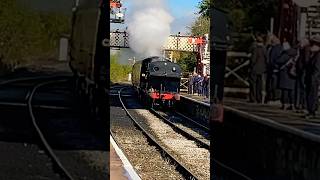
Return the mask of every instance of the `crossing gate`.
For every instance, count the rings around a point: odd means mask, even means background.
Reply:
[[[250,57],[247,53],[241,52],[228,52],[227,57],[228,58],[226,67],[225,80],[225,85],[228,87],[243,87],[248,88],[249,86],[248,75],[249,71],[248,70],[248,66],[250,63]]]
[[[180,91],[183,92],[188,92],[188,87],[189,79],[187,78],[181,78],[180,85]]]

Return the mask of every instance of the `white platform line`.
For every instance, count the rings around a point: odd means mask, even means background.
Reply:
[[[111,135],[110,136],[110,141],[116,152],[116,153],[120,158],[122,162],[125,169],[129,175],[132,180],[141,180],[141,179],[134,169],[133,167],[122,151],[118,146]]]

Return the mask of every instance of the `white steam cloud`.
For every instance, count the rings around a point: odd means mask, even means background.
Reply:
[[[132,13],[129,15],[128,20],[129,46],[136,53],[145,56],[156,56],[161,54],[161,49],[170,33],[170,25],[173,20],[173,18],[165,8],[165,0],[133,0]]]

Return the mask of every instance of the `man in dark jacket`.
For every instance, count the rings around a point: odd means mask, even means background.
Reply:
[[[265,83],[266,63],[266,49],[263,43],[263,40],[261,36],[258,36],[256,45],[254,47],[252,54],[250,65],[250,102],[253,102],[262,103],[262,92],[264,89],[263,87]]]
[[[267,85],[266,83],[267,95],[265,101],[266,104],[268,101],[272,101],[277,100],[278,97],[276,96],[278,95],[277,90],[277,74],[275,71],[277,68],[276,60],[278,59],[282,51],[282,46],[280,41],[274,34],[271,38],[271,45],[268,57],[269,57],[267,61]]]
[[[295,107],[298,112],[304,112],[301,110],[305,109],[305,103],[306,99],[305,92],[305,83],[306,67],[306,63],[307,63],[310,56],[310,47],[309,40],[305,38],[306,39],[302,39],[299,45],[299,57],[296,63],[296,70],[297,76],[295,88]]]
[[[311,49],[310,47],[311,53],[310,59],[307,63],[306,70],[306,77],[305,81],[306,85],[307,106],[308,114],[306,115],[306,119],[312,118],[316,118],[316,112],[318,108],[318,91],[320,82],[320,36],[316,36],[311,39]]]
[[[189,74],[188,83],[188,94],[193,94],[193,81],[194,79],[191,73]]]

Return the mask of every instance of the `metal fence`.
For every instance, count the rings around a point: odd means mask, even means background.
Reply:
[[[248,69],[250,61],[250,57],[247,53],[243,52],[228,52],[227,56],[227,60],[225,78],[225,86],[227,87],[240,88],[249,88],[248,73]]]

